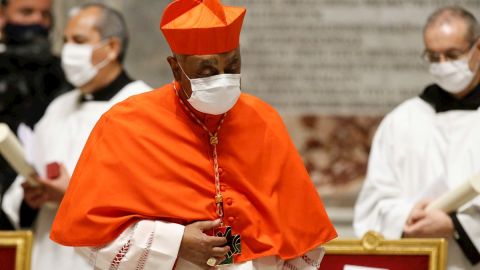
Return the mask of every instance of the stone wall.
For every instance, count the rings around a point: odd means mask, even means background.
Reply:
[[[422,30],[425,19],[436,7],[454,3],[467,7],[479,17],[480,1],[474,0],[446,1],[442,0],[223,0],[226,4],[246,6],[248,10],[241,38],[243,62],[242,70],[244,91],[252,93],[264,99],[279,109],[281,113],[291,115],[317,114],[366,115],[382,115],[407,98],[419,93],[429,80],[425,64],[420,57],[423,49]],[[136,77],[145,80],[153,86],[159,86],[172,80],[165,58],[171,53],[159,29],[159,22],[163,10],[169,0],[99,0],[118,9],[125,14],[131,35],[131,44],[127,61],[128,70]],[[60,34],[67,18],[67,12],[72,6],[89,2],[84,0],[56,0],[57,50],[60,46]]]

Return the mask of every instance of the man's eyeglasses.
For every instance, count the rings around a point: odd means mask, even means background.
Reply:
[[[426,62],[433,63],[437,63],[443,60],[446,61],[453,61],[461,59],[464,56],[468,53],[473,45],[471,46],[470,46],[465,50],[452,49],[447,51],[443,53],[434,52],[427,50],[423,51],[422,57]]]

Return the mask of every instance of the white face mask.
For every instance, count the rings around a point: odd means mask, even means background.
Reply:
[[[99,70],[108,64],[110,60],[108,57],[100,63],[93,67],[92,61],[92,57],[93,51],[104,44],[104,43],[96,45],[67,43],[63,46],[61,58],[62,62],[62,67],[65,73],[67,79],[70,83],[76,87],[81,87],[89,82],[97,75]]]
[[[203,78],[191,79],[183,72],[190,82],[192,93],[188,101],[197,111],[208,114],[215,115],[219,115],[227,112],[235,105],[241,93],[240,86],[241,74],[221,74]],[[182,70],[181,66],[179,65]]]
[[[430,63],[430,74],[434,77],[434,82],[440,86],[443,89],[450,93],[455,94],[462,92],[472,81],[475,76],[476,71],[472,72],[469,67],[469,57],[458,60],[445,62],[441,63]]]

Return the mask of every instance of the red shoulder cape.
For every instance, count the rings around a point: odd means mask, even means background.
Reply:
[[[115,106],[101,118],[92,132],[78,163],[53,225],[51,239],[63,245],[76,246],[95,246],[104,245],[112,241],[129,226],[143,219],[169,221],[186,225],[195,221],[216,219],[214,199],[215,193],[211,151],[206,132],[191,119],[181,106],[170,84],[154,91],[135,96]],[[279,115],[268,104],[243,93],[238,102],[229,113],[219,133],[218,159],[221,170],[221,187],[225,202],[225,224],[231,226],[234,234],[242,234],[242,253],[236,260],[240,262],[266,256],[277,255],[284,259],[296,257],[336,237],[336,232],[312,183]]]

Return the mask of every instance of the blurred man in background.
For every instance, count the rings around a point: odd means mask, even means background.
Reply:
[[[75,270],[92,269],[85,260],[75,253],[73,248],[65,247],[56,244],[49,239],[50,229],[57,210],[57,204],[61,201],[85,142],[100,116],[114,104],[132,95],[151,90],[144,82],[132,80],[123,68],[123,61],[128,43],[128,33],[123,16],[115,10],[100,4],[91,4],[73,10],[64,32],[65,43],[62,52],[62,65],[68,81],[77,88],[55,99],[49,106],[45,114],[35,127],[32,140],[31,147],[26,147],[26,153],[32,153],[29,158],[37,172],[39,185],[34,187],[26,183],[22,177],[18,177],[5,195],[2,207],[16,228],[23,227],[25,218],[31,219],[34,215],[24,214],[39,209],[34,228],[35,235],[32,270],[66,269]]]
[[[445,213],[439,210],[426,210],[431,198],[436,197],[458,186],[480,171],[480,108],[480,27],[474,16],[469,12],[459,7],[447,7],[438,10],[429,17],[424,30],[425,51],[424,56],[430,65],[430,72],[435,83],[427,87],[420,96],[406,101],[385,117],[378,130],[373,143],[366,180],[357,202],[355,210],[354,227],[358,236],[362,236],[368,230],[380,231],[386,238],[414,237],[447,237],[449,244],[448,270],[480,269],[480,197],[474,199],[453,213]]]
[[[49,33],[52,27],[53,21],[51,10],[52,6],[52,0],[2,0],[0,7],[0,122],[6,122],[12,130],[16,132],[20,130],[21,134],[28,133],[27,127],[32,128],[42,116],[47,106],[55,97],[69,89],[62,71],[59,58],[52,54],[49,38]],[[15,174],[2,157],[0,157],[0,202],[3,193],[15,178]],[[0,216],[0,229],[12,229],[2,212]]]

